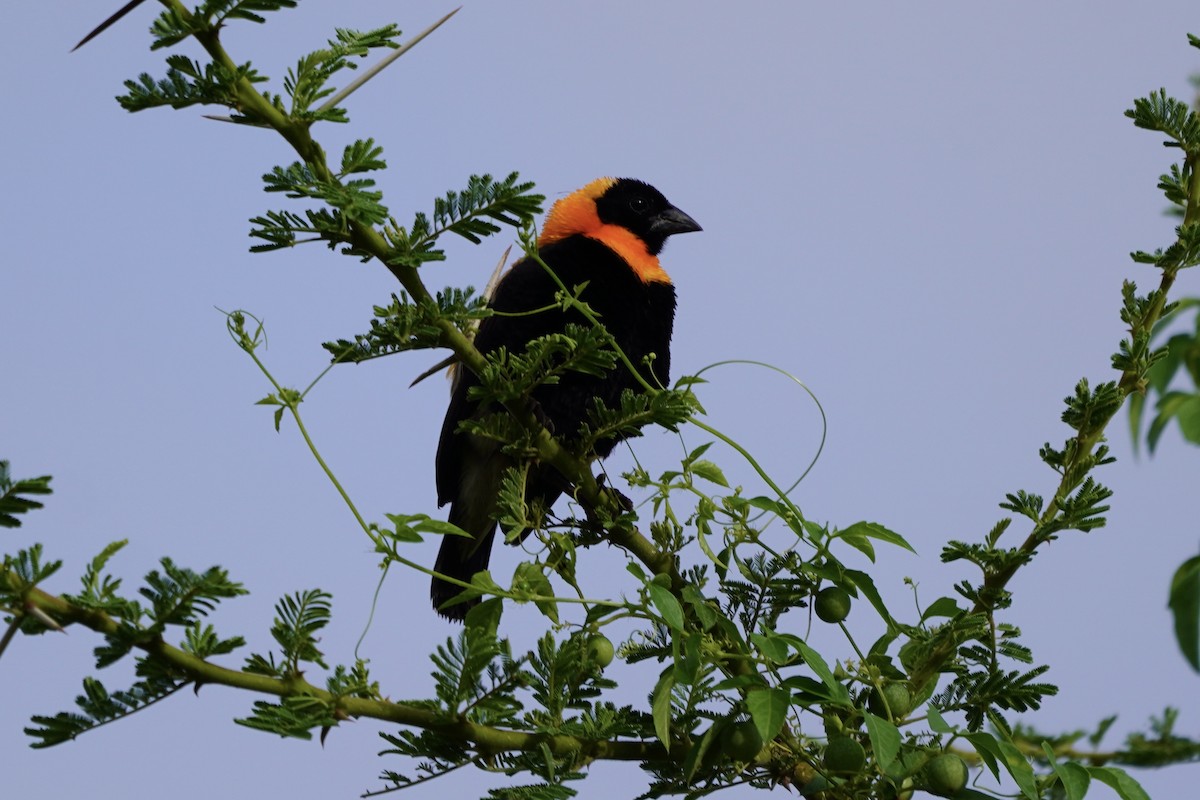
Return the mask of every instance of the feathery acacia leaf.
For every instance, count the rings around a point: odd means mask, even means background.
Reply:
[[[84,679],[83,686],[84,693],[76,698],[76,704],[83,713],[62,712],[52,717],[37,715],[31,720],[38,727],[27,727],[23,731],[35,740],[30,746],[36,749],[45,748],[71,740],[84,733],[106,723],[125,717],[170,695],[182,688],[187,682],[160,675],[137,682],[127,690],[110,693],[99,680],[89,677]]]
[[[43,507],[41,502],[31,499],[32,496],[44,496],[52,493],[50,486],[51,476],[43,476],[32,478],[13,480],[10,474],[8,461],[0,459],[0,527],[16,528],[21,526],[21,520],[16,518],[16,514],[24,514]]]
[[[435,294],[432,303],[413,303],[404,292],[392,296],[392,302],[386,306],[375,306],[369,332],[355,336],[353,341],[344,339],[322,344],[336,362],[356,363],[411,350],[443,347],[442,332],[437,323],[441,320],[449,320],[461,330],[470,331],[477,321],[489,315],[484,298],[474,296],[472,289],[448,288]]]
[[[433,221],[424,213],[417,213],[409,229],[391,225],[383,230],[393,249],[388,263],[398,266],[416,267],[428,262],[444,259],[444,252],[436,248],[437,238],[450,231],[474,243],[501,230],[497,223],[523,228],[532,224],[534,216],[541,211],[544,196],[533,193],[534,183],[520,182],[518,173],[514,172],[498,182],[489,175],[472,175],[468,180],[467,188],[461,192],[451,191],[434,202]]]
[[[247,63],[232,70],[218,64],[201,64],[181,55],[174,55],[167,58],[168,70],[165,77],[157,80],[145,72],[138,79],[124,81],[127,93],[118,97],[118,102],[125,110],[133,112],[164,106],[180,109],[194,105],[217,105],[229,108],[238,108],[235,85],[242,79],[257,83],[266,80]]]

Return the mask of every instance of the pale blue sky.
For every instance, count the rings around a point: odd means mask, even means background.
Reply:
[[[914,577],[926,602],[973,573],[936,557],[946,538],[979,539],[1003,513],[995,506],[1009,490],[1052,491],[1052,473],[1036,458],[1039,445],[1064,438],[1060,402],[1081,375],[1101,381],[1122,332],[1117,314],[1121,279],[1153,280],[1125,254],[1168,244],[1171,226],[1155,184],[1173,154],[1121,116],[1133,99],[1161,86],[1186,99],[1200,56],[1185,40],[1200,27],[1193,3],[1072,3],[468,3],[456,18],[352,99],[350,127],[317,129],[328,150],[373,135],[392,165],[381,184],[401,220],[475,173],[519,170],[553,198],[605,173],[649,180],[706,229],[671,242],[662,258],[680,293],[673,362],[678,375],[724,358],[759,358],[797,373],[817,392],[830,418],[826,453],[795,496],[809,517],[838,524],[874,519],[906,535],[922,556],[883,551],[876,579],[895,608],[912,608],[901,579]],[[315,585],[334,593],[335,623],[322,642],[331,661],[350,661],[378,575],[366,542],[289,425],[276,435],[268,411],[251,404],[269,390],[253,366],[229,341],[215,307],[250,309],[268,322],[268,364],[287,385],[305,385],[326,363],[319,342],[364,331],[372,307],[398,288],[385,270],[313,248],[251,256],[247,219],[286,201],[260,193],[260,174],[294,158],[274,134],[205,121],[196,110],[128,115],[111,100],[127,77],[162,72],[161,55],[147,52],[150,3],[74,55],[68,48],[119,3],[18,3],[6,10],[0,71],[7,76],[0,327],[6,343],[0,397],[0,453],[20,476],[53,473],[56,495],[18,531],[2,533],[5,552],[38,540],[68,564],[50,590],[72,591],[86,561],[112,539],[132,540],[114,566],[133,585],[164,554],[196,569],[223,563],[254,592],[219,611],[218,626],[264,650],[275,599]],[[1170,704],[1182,708],[1182,732],[1200,736],[1200,679],[1187,669],[1172,639],[1164,600],[1171,570],[1198,549],[1193,494],[1200,453],[1169,435],[1154,461],[1134,461],[1122,420],[1111,433],[1118,462],[1099,477],[1116,491],[1108,528],[1058,541],[1015,581],[1014,620],[1063,692],[1027,721],[1049,732],[1087,726],[1114,712],[1122,734]],[[377,757],[379,724],[361,721],[333,732],[325,746],[281,740],[231,724],[256,698],[211,686],[49,751],[29,751],[22,730],[30,715],[69,709],[98,640],[75,630],[69,635],[17,640],[1,662],[0,737],[6,788],[14,797],[354,797],[380,772],[411,766]],[[335,370],[305,404],[306,423],[369,519],[391,512],[436,512],[431,462],[447,393],[440,379],[406,388],[436,357],[428,353]],[[807,464],[820,431],[803,395],[770,374],[729,367],[702,394],[711,422],[739,438],[785,479]],[[278,78],[299,52],[321,45],[336,27],[370,28],[393,20],[413,34],[453,7],[437,3],[309,3],[259,26],[232,25],[225,40],[233,55]],[[453,630],[427,610],[427,580],[394,570],[364,651],[391,696],[419,696],[429,687],[427,652]],[[483,284],[511,235],[478,246],[450,242],[450,261],[426,268],[429,285]],[[580,797],[634,797],[645,783],[635,767],[598,765]],[[1200,782],[1200,765],[1138,775],[1154,798],[1182,798]],[[408,796],[480,797],[490,776],[463,771]],[[653,472],[669,467],[679,444],[655,434],[636,445]],[[536,631],[537,616],[524,609],[505,617],[518,643]],[[620,560],[597,549],[616,586],[625,586]],[[1183,274],[1180,292],[1200,295],[1197,275]],[[113,689],[129,681],[123,664],[106,677]],[[753,488],[750,471],[730,466],[731,476]],[[413,552],[432,564],[435,542]]]

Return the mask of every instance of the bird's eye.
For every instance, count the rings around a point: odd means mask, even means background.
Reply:
[[[645,197],[634,197],[629,202],[629,207],[635,212],[640,214],[645,212],[649,209],[650,203]]]

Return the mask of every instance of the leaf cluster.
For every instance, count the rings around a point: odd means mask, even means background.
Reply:
[[[434,348],[444,346],[443,335],[439,322],[447,320],[464,332],[471,331],[478,321],[490,315],[484,299],[476,296],[470,288],[464,289],[448,287],[429,300],[414,303],[404,292],[392,296],[391,303],[385,306],[375,306],[368,333],[355,335],[353,340],[341,339],[323,344],[336,363],[357,363],[412,350]]]
[[[486,353],[486,366],[476,374],[479,383],[468,391],[469,399],[485,407],[490,404],[506,405],[528,398],[540,386],[557,384],[566,373],[575,372],[601,377],[616,366],[617,358],[610,335],[602,328],[567,323],[562,333],[552,333],[531,340],[522,352],[514,352],[502,347]]]
[[[50,486],[51,476],[42,476],[34,478],[16,479],[11,478],[9,461],[0,460],[0,527],[13,528],[20,527],[21,521],[16,515],[42,508],[44,504],[31,498],[52,494]]]
[[[300,59],[295,67],[289,70],[284,80],[284,89],[291,102],[287,112],[291,119],[303,122],[327,121],[344,123],[349,120],[344,109],[334,106],[313,107],[317,102],[332,95],[335,89],[329,85],[333,76],[344,69],[357,69],[352,57],[365,57],[371,49],[382,48],[394,49],[400,46],[395,42],[402,32],[394,24],[368,31],[357,31],[337,28],[335,38],[328,41],[327,47],[307,54]]]
[[[219,29],[229,20],[239,19],[262,24],[266,21],[262,14],[296,7],[298,0],[205,0],[189,13],[173,7],[165,9],[152,25],[150,31],[154,39],[151,45],[152,50],[170,47],[198,34],[206,34]]]
[[[435,199],[432,217],[419,211],[407,228],[392,222],[381,231],[391,247],[384,259],[389,266],[415,268],[427,263],[445,260],[445,252],[437,247],[438,240],[444,233],[452,233],[478,245],[484,237],[500,232],[500,223],[520,229],[531,225],[535,216],[541,212],[544,196],[533,192],[534,183],[520,180],[517,171],[498,181],[488,174],[470,176],[464,190],[446,192],[444,197]]]

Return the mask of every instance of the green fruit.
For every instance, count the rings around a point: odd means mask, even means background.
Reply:
[[[818,618],[827,623],[837,623],[846,619],[850,611],[851,605],[851,597],[847,591],[837,586],[831,586],[820,591],[816,596],[814,604],[814,609]]]
[[[894,719],[901,719],[912,710],[912,698],[906,686],[901,683],[888,683],[883,686],[882,696],[878,690],[872,691],[868,701],[868,709],[880,717],[886,717],[889,708]]]
[[[748,720],[736,723],[725,729],[722,735],[722,749],[731,760],[744,763],[752,761],[763,748],[763,741],[755,724]]]
[[[944,753],[932,759],[925,767],[924,774],[928,791],[936,795],[944,797],[951,797],[961,791],[967,784],[969,772],[965,763],[959,756],[949,753]]]
[[[614,646],[608,638],[599,634],[595,634],[588,639],[587,644],[587,652],[590,659],[602,668],[609,666],[612,662],[614,658],[615,652]]]
[[[865,766],[866,760],[864,748],[856,740],[846,737],[842,737],[829,740],[823,758],[824,765],[831,773],[840,774],[859,773]]]

